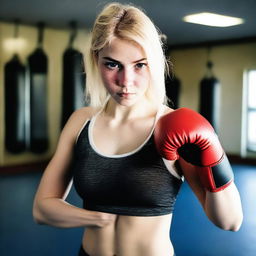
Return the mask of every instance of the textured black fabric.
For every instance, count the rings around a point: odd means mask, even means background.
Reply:
[[[74,151],[74,162],[73,166],[74,184],[75,188],[84,201],[84,208],[89,210],[107,212],[121,215],[138,216],[157,216],[172,213],[177,194],[181,185],[182,181],[173,176],[166,168],[162,159],[157,152],[155,147],[153,135],[141,149],[136,152],[126,156],[115,158],[103,156],[99,154],[91,147],[88,136],[88,129],[90,122],[88,122],[83,129],[78,138]]]

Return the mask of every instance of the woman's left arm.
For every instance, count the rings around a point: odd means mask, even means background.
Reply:
[[[186,180],[195,194],[199,200],[208,218],[217,226],[225,230],[238,231],[242,223],[243,217],[243,213],[241,203],[240,196],[234,181],[233,181],[226,187],[224,189],[217,192],[211,192],[204,188],[201,182],[200,178],[198,174],[203,167],[199,167],[188,163],[184,160],[181,157],[178,161],[181,170]]]

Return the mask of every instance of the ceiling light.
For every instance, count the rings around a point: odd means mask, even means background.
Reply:
[[[204,25],[210,26],[221,27],[227,27],[237,25],[244,23],[244,20],[240,18],[233,17],[216,14],[212,13],[204,12],[202,13],[194,14],[186,16],[182,19],[186,22]]]

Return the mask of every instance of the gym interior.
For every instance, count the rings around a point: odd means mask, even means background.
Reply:
[[[82,228],[63,229],[39,225],[34,222],[32,214],[33,198],[44,170],[55,150],[61,130],[73,110],[88,105],[83,96],[86,74],[83,63],[83,55],[88,41],[90,26],[75,21],[76,17],[71,17],[76,12],[70,7],[77,4],[77,12],[81,13],[81,6],[85,8],[89,2],[93,18],[102,4],[110,1],[45,1],[58,10],[55,19],[60,18],[63,8],[70,9],[71,15],[65,18],[66,26],[57,26],[50,18],[46,20],[47,15],[38,15],[46,10],[44,2],[34,1],[34,17],[30,11],[31,19],[21,15],[14,1],[3,0],[0,4],[0,66],[0,200],[1,204],[0,217],[0,255],[5,256],[28,255],[26,256],[60,255],[67,256],[76,255],[81,243]],[[169,16],[161,14],[162,7],[172,9],[172,1],[155,1],[160,5],[166,5],[155,9],[158,13],[152,19],[162,15],[165,20],[165,25],[157,24],[165,36],[165,51],[173,65],[173,75],[166,79],[168,97],[171,99],[170,106],[174,108],[186,107],[202,113],[213,125],[232,165],[235,176],[235,182],[240,193],[244,215],[242,226],[238,232],[224,231],[213,225],[206,217],[200,204],[185,181],[176,202],[170,234],[177,256],[252,256],[256,255],[256,125],[256,30],[251,32],[245,25],[250,23],[253,16],[246,17],[247,11],[252,10],[256,5],[253,1],[240,1],[241,13],[237,8],[232,8],[236,1],[223,1],[221,7],[218,1],[211,5],[212,1],[191,1],[181,0],[179,8],[185,7],[190,12],[227,10],[230,16],[242,15],[245,20],[244,34],[239,35],[235,27],[225,32],[225,28],[215,28],[198,25],[188,25],[187,31],[175,34],[175,30],[181,30],[187,25],[168,21]],[[67,199],[68,202],[82,207],[82,201],[72,187]],[[150,1],[134,1],[135,5],[141,5],[149,14],[154,11],[148,8],[155,5]],[[167,25],[177,27],[172,34],[165,29]],[[195,36],[188,39],[185,34],[189,31]],[[25,0],[24,5],[31,1]]]

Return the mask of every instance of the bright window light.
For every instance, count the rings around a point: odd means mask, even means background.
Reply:
[[[210,26],[221,27],[227,27],[237,25],[244,23],[244,20],[240,18],[233,17],[216,14],[212,13],[204,12],[202,13],[194,14],[186,16],[182,19],[186,22],[204,25]]]
[[[245,88],[244,109],[244,116],[246,121],[244,126],[245,132],[244,134],[247,135],[244,137],[246,145],[245,143],[247,151],[252,151],[256,152],[256,100],[255,102],[256,94],[256,70],[251,69],[253,70],[250,70],[246,71],[245,76],[245,85],[244,83]]]

